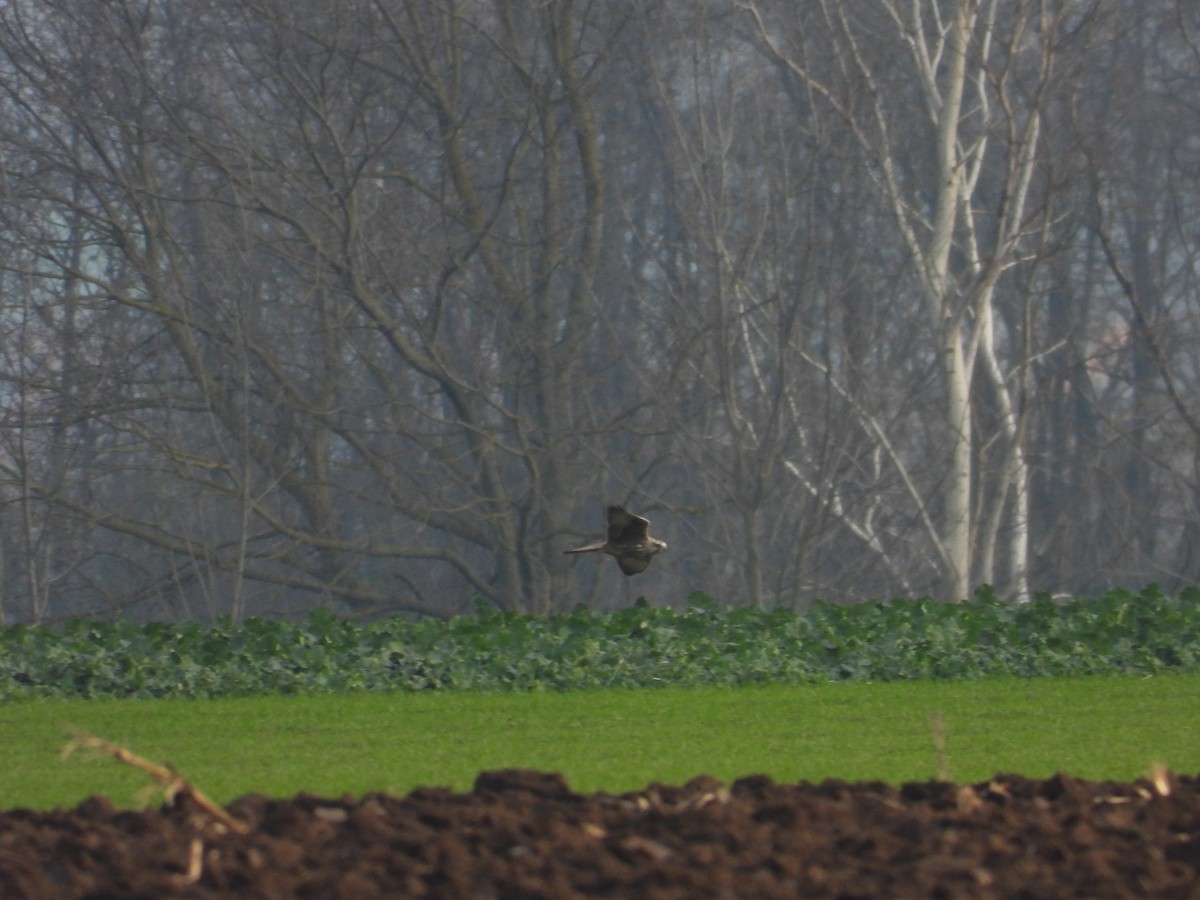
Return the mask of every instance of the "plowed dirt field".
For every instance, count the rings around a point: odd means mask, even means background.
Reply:
[[[174,807],[138,812],[118,811],[104,798],[91,798],[72,810],[0,812],[0,898],[367,898],[371,897],[520,898],[753,898],[840,897],[939,898],[1200,897],[1200,784],[1193,778],[1165,774],[1134,783],[1096,783],[1060,776],[1041,781],[1006,775],[969,787],[931,781],[895,787],[874,783],[777,784],[764,777],[746,777],[726,787],[703,775],[682,787],[657,785],[625,795],[577,794],[556,774],[510,770],[481,773],[470,793],[424,788],[402,797],[379,794],[333,800],[304,795],[282,800],[248,795],[226,809],[249,829],[239,835],[182,799]]]

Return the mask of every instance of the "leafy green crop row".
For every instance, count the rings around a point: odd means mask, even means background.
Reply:
[[[542,619],[492,611],[452,620],[349,622],[318,611],[302,624],[253,619],[240,626],[71,622],[59,630],[25,625],[0,629],[0,701],[31,697],[196,697],[357,690],[559,690],[616,687],[811,682],[1126,673],[1200,669],[1200,590],[1190,589],[1170,598],[1153,586],[1137,594],[1121,591],[1059,606],[1045,596],[1023,605],[1004,604],[985,588],[968,604],[947,604],[927,599],[836,606],[819,603],[803,614],[721,606],[697,592],[684,613],[640,605],[609,615],[584,610]]]

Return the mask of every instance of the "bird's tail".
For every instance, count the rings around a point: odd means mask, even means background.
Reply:
[[[574,554],[590,552],[599,552],[603,550],[606,545],[606,542],[602,542],[575,549],[570,549],[563,552],[566,554]]]

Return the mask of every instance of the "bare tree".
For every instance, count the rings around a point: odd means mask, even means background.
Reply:
[[[1197,358],[1190,352],[1197,330],[1196,302],[1198,247],[1195,236],[1200,214],[1192,191],[1184,187],[1200,170],[1194,146],[1168,123],[1195,121],[1200,109],[1195,73],[1200,58],[1194,38],[1200,23],[1194,10],[1172,3],[1137,6],[1114,27],[1100,64],[1114,90],[1137,101],[1113,106],[1088,97],[1078,102],[1077,145],[1088,169],[1088,239],[1093,242],[1098,290],[1109,299],[1103,343],[1106,352],[1095,367],[1111,398],[1104,413],[1114,438],[1103,465],[1108,493],[1118,501],[1100,512],[1108,524],[1104,545],[1107,564],[1130,571],[1146,571],[1171,583],[1194,581],[1197,548],[1196,466],[1200,413],[1191,399],[1197,384]]]
[[[881,387],[873,378],[911,364],[904,345],[867,349],[866,336],[888,316],[885,294],[897,262],[847,240],[846,223],[858,220],[857,239],[879,221],[877,205],[863,192],[855,164],[838,156],[846,134],[838,122],[780,116],[780,81],[747,39],[735,10],[715,5],[656,12],[641,21],[643,40],[661,51],[644,55],[647,76],[639,82],[636,107],[654,144],[652,176],[661,189],[620,199],[640,255],[629,262],[648,305],[665,305],[673,341],[672,366],[663,368],[660,415],[672,424],[680,455],[694,474],[688,490],[679,494],[676,509],[698,515],[708,526],[691,538],[709,563],[702,577],[720,595],[763,604],[802,604],[819,595],[860,596],[908,584],[908,552],[894,542],[895,512],[878,483],[881,396],[856,389]],[[881,573],[864,579],[864,568]]]
[[[816,103],[844,122],[891,215],[893,228],[912,260],[912,274],[923,303],[943,394],[944,473],[937,504],[924,488],[913,493],[950,597],[965,598],[978,578],[994,580],[997,543],[1003,539],[1003,590],[1017,597],[1028,596],[1028,474],[1018,393],[1031,344],[1018,333],[1004,333],[997,305],[1002,278],[1010,269],[1045,252],[1048,204],[1039,175],[1043,120],[1054,92],[1064,90],[1054,65],[1064,43],[1086,27],[1089,11],[1070,4],[1035,2],[1004,4],[958,0],[946,3],[880,3],[869,10],[838,3],[813,4],[811,18],[756,2],[743,4],[769,57]],[[995,440],[1003,442],[1002,463],[989,492],[980,491],[980,446]],[[995,434],[977,435],[980,387],[985,384],[995,412]]]

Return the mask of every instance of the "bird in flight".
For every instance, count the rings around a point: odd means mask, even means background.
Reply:
[[[655,555],[668,548],[666,542],[650,537],[648,531],[650,522],[645,518],[631,514],[619,506],[609,506],[607,510],[607,540],[564,552],[568,554],[595,552],[605,553],[615,557],[623,573],[628,576],[644,571]]]

